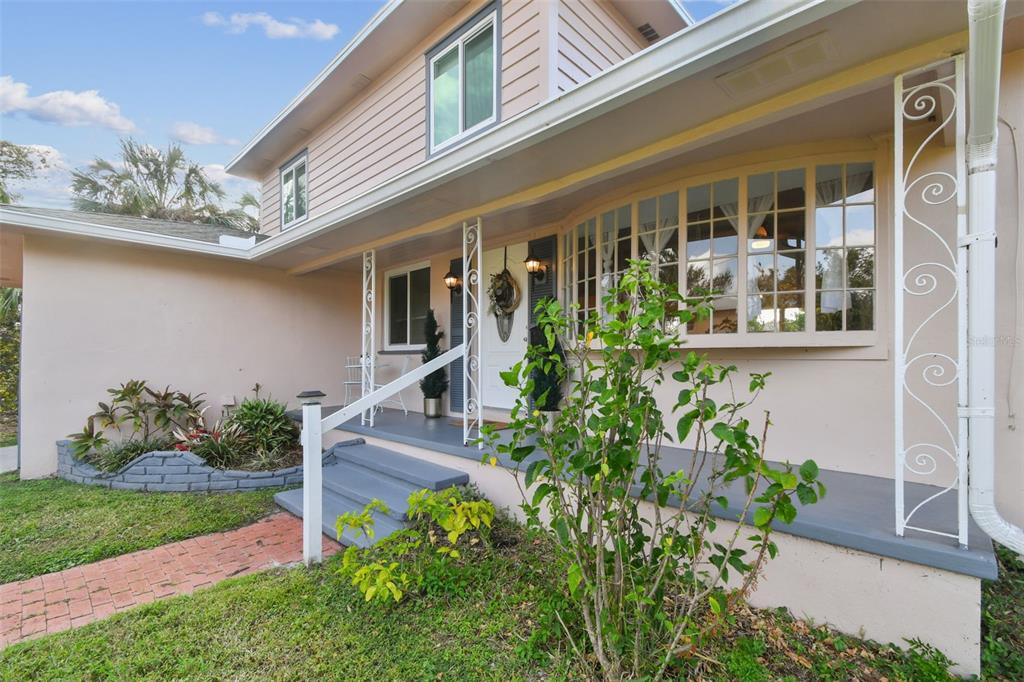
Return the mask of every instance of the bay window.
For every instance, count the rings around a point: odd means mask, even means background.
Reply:
[[[482,19],[474,20],[429,54],[429,98],[430,146],[432,151],[445,147],[497,120],[497,78],[496,39],[497,12],[493,10]]]
[[[606,292],[616,285],[630,258],[647,258],[664,282],[674,283],[690,297],[710,297],[711,317],[692,320],[683,334],[696,338],[722,336],[722,344],[761,345],[756,339],[791,339],[790,345],[812,332],[867,332],[875,330],[876,244],[874,175],[872,162],[801,166],[789,165],[698,182],[687,182],[680,188],[637,196],[635,201],[611,206],[576,221],[562,239],[563,303],[578,306],[580,321],[597,311]],[[870,337],[860,337],[856,343],[870,343]]]

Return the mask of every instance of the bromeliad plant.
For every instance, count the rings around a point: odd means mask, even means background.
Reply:
[[[758,435],[746,413],[763,389],[767,375],[751,375],[748,398],[736,398],[733,384],[736,367],[716,365],[692,352],[683,355],[678,331],[694,318],[709,315],[706,301],[685,300],[674,288],[661,282],[649,261],[635,261],[603,301],[602,312],[579,324],[576,310],[565,311],[556,301],[542,301],[536,308],[546,343],[529,346],[525,359],[503,375],[504,383],[520,390],[505,443],[485,426],[483,440],[525,468],[524,510],[529,524],[549,531],[564,569],[570,601],[579,612],[561,622],[582,623],[582,630],[564,628],[583,675],[593,680],[660,679],[676,673],[681,659],[699,655],[704,635],[722,625],[730,600],[750,592],[765,561],[778,553],[771,536],[773,522],[790,523],[798,513],[794,501],[811,504],[826,492],[812,460],[798,468],[765,460],[768,414]],[[545,433],[543,417],[529,405],[536,375],[572,376],[554,429]],[[693,447],[682,461],[667,459],[662,448],[668,441]],[[669,415],[662,411],[655,394],[676,395]],[[720,523],[712,512],[715,505],[740,523]],[[560,339],[566,354],[557,352]]]

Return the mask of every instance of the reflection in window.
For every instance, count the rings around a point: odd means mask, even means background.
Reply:
[[[816,167],[815,200],[815,243],[816,327],[817,331],[870,330],[874,328],[875,268],[875,217],[873,163],[854,163],[842,165],[824,165]]]
[[[617,285],[622,274],[628,268],[628,261],[631,257],[632,241],[632,214],[631,205],[627,205],[602,213],[600,217],[601,287],[602,298],[609,290]]]
[[[710,319],[695,319],[689,322],[688,333],[733,333],[737,331],[737,259],[739,218],[738,207],[738,179],[734,178],[687,189],[686,295],[697,297],[712,294],[712,314]]]
[[[662,195],[641,200],[638,205],[638,257],[648,259],[657,270],[659,279],[677,290],[679,281],[679,196],[677,192],[671,192]]]
[[[805,172],[803,168],[749,176],[747,180],[747,332],[800,331],[805,330],[805,278],[806,256],[805,225]]]
[[[453,42],[430,60],[430,100],[431,148],[436,149],[496,119],[495,104],[495,15],[492,14],[465,33],[453,39]]]
[[[281,171],[281,195],[282,217],[282,229],[305,218],[307,214],[307,163],[305,153],[302,156],[292,162]]]
[[[387,300],[386,319],[388,335],[387,342],[389,346],[405,347],[410,346],[418,347],[425,344],[425,321],[430,305],[430,267],[423,267],[401,272],[389,273],[387,277]]]

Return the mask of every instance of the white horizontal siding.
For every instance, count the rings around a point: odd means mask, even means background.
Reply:
[[[605,3],[592,0],[585,2],[578,0],[558,0],[557,80],[556,85],[558,91],[566,91],[641,50],[644,43],[636,30],[630,27],[616,11]]]

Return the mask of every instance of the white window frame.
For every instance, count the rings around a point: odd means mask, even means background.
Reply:
[[[428,141],[432,153],[445,149],[463,140],[497,121],[500,103],[499,63],[500,41],[498,31],[497,10],[491,12],[470,28],[460,34],[429,59],[427,76],[429,93],[428,103],[430,127]],[[492,115],[468,129],[464,129],[464,80],[465,74],[464,45],[485,30],[488,26],[492,26],[492,85],[493,92]],[[459,55],[458,66],[459,85],[458,90],[458,104],[459,132],[442,142],[434,143],[435,120],[434,95],[434,65],[441,58],[448,55],[453,50],[458,50]]]
[[[398,343],[391,343],[391,335],[390,312],[391,308],[390,291],[390,278],[402,275],[407,275],[407,289],[409,280],[408,276],[413,272],[425,269],[430,270],[431,266],[430,261],[424,261],[388,270],[384,274],[383,286],[384,290],[384,302],[382,326],[384,330],[385,339],[384,348],[389,351],[422,351],[426,344]],[[407,339],[411,339],[411,292],[407,290],[406,307],[406,313]]]
[[[306,220],[309,214],[309,176],[308,155],[306,152],[302,152],[279,170],[279,190],[280,212],[281,229],[282,231],[298,224]],[[297,183],[295,183],[295,168],[305,165],[305,176],[306,180],[304,192],[305,196],[304,199],[305,211],[301,217],[297,216],[290,222],[285,222],[285,202],[283,178],[289,172],[293,172],[293,187],[295,187],[297,192]],[[295,205],[297,206],[297,193]]]
[[[638,258],[639,201],[674,191],[679,191],[679,291],[685,291],[687,268],[687,188],[733,178],[739,180],[737,247],[737,331],[733,333],[706,333],[692,334],[683,329],[680,336],[690,348],[799,348],[822,347],[870,347],[883,349],[887,327],[884,315],[884,298],[892,284],[884,275],[889,264],[886,231],[892,228],[882,220],[887,208],[884,189],[889,179],[886,174],[885,157],[879,152],[851,153],[833,153],[739,166],[643,189],[575,212],[566,219],[559,234],[559,258],[566,267],[563,276],[567,279],[560,290],[562,304],[568,306],[575,303],[577,284],[574,269],[576,254],[575,230],[578,224],[606,212],[628,204],[632,211],[632,258]],[[816,330],[815,319],[816,284],[815,277],[815,170],[818,165],[847,165],[857,163],[872,163],[874,170],[874,237],[873,330]],[[751,332],[746,323],[748,287],[747,276],[748,246],[746,235],[748,220],[747,183],[750,176],[769,172],[776,173],[797,168],[805,169],[805,288],[803,293],[806,314],[804,331]],[[606,294],[601,285],[602,273],[598,259],[598,301]],[[598,255],[602,248],[602,235],[599,229],[596,234]]]

